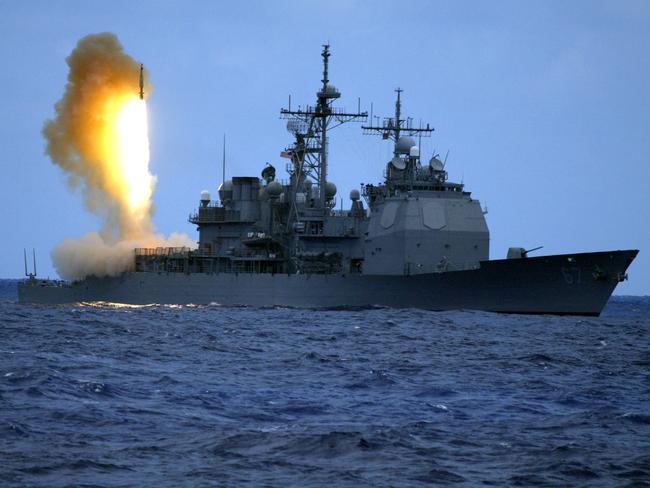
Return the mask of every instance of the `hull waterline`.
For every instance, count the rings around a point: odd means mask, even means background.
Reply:
[[[241,305],[258,307],[277,306],[318,308],[380,306],[437,310],[471,309],[505,313],[599,315],[617,285],[625,276],[625,272],[638,251],[628,250],[538,257],[533,258],[485,261],[475,270],[402,276],[388,275],[266,274],[244,273],[171,273],[135,272],[107,278],[89,278],[68,285],[46,280],[25,280],[18,285],[19,301],[25,303],[58,304],[99,301],[132,304],[218,304],[232,306]]]

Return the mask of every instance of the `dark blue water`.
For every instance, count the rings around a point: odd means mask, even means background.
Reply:
[[[650,486],[650,298],[614,298],[601,318],[513,316],[471,312],[436,313],[423,311],[382,309],[333,311],[208,307],[22,306],[15,303],[14,283],[0,281],[0,478],[2,486],[418,486],[428,484],[546,486]]]

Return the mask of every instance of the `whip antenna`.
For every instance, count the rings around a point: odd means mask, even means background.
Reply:
[[[224,132],[223,138],[223,142],[222,163],[222,185],[225,185],[225,172],[226,156],[226,135]]]

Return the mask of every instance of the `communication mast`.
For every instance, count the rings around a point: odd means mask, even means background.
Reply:
[[[308,105],[302,108],[299,106],[297,110],[292,110],[289,101],[289,107],[281,110],[281,117],[288,120],[287,129],[294,134],[296,141],[284,154],[290,157],[293,164],[289,171],[298,185],[305,177],[309,177],[318,183],[319,193],[319,205],[322,209],[326,209],[326,195],[328,152],[328,131],[347,122],[366,120],[367,112],[360,112],[360,101],[357,112],[349,112],[332,106],[333,101],[340,97],[340,93],[335,86],[329,83],[328,70],[328,63],[330,55],[329,44],[325,44],[321,53],[323,60],[323,72],[322,85],[317,94],[317,102],[315,106]]]
[[[412,118],[409,117],[405,119],[401,119],[401,94],[404,90],[398,87],[395,90],[397,97],[395,105],[395,115],[391,118],[384,118],[382,125],[372,125],[372,121],[370,126],[361,126],[365,134],[371,134],[380,133],[384,139],[390,139],[395,142],[394,155],[397,156],[399,155],[397,144],[401,136],[408,136],[429,137],[434,130],[427,122],[426,127],[413,127],[412,122]]]

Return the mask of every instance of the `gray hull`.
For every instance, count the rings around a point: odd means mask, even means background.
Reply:
[[[155,273],[147,272],[127,273],[113,278],[91,278],[70,284],[62,284],[45,280],[26,280],[18,285],[19,301],[23,303],[57,304],[96,301],[136,304],[208,304],[261,306],[285,306],[315,308],[381,306],[438,310],[468,309],[510,313],[596,315],[600,313],[638,251],[628,250],[538,257],[522,259],[482,261],[480,269],[452,272],[403,276],[387,275],[259,274]]]

